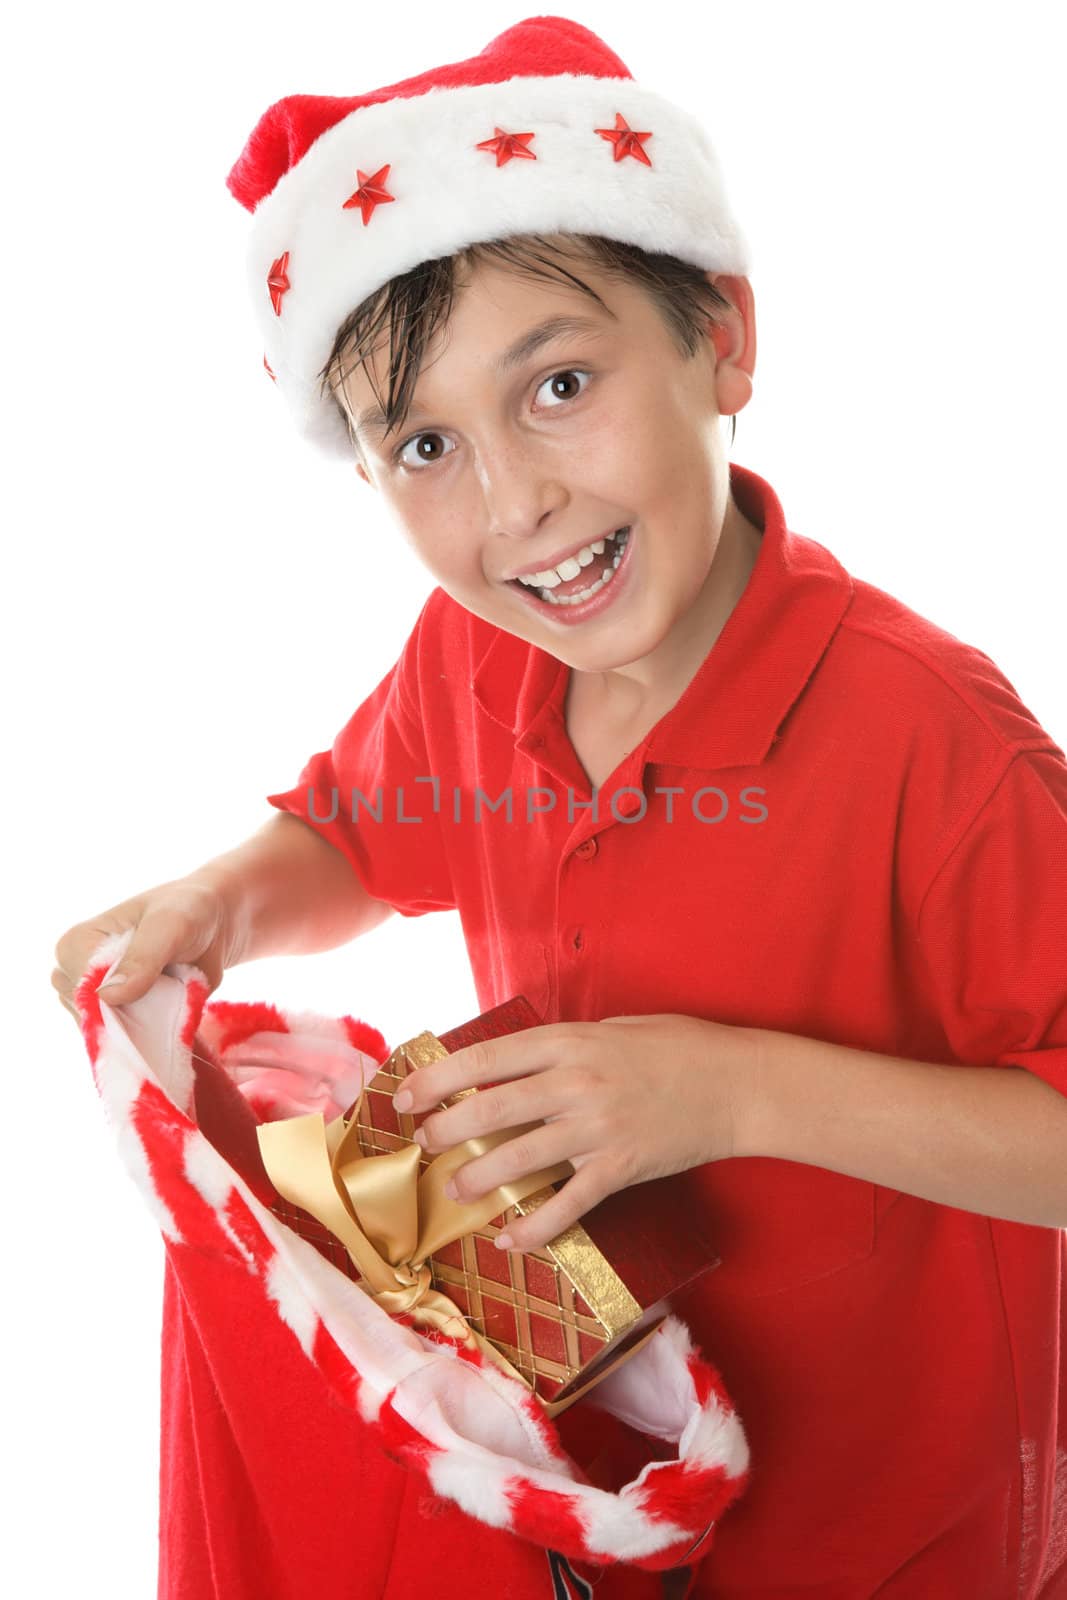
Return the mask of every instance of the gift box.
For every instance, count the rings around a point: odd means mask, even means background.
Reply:
[[[575,1171],[567,1161],[466,1204],[445,1198],[442,1186],[458,1165],[522,1130],[511,1129],[431,1155],[412,1141],[420,1116],[395,1110],[392,1097],[407,1075],[472,1043],[542,1024],[526,997],[518,996],[439,1037],[427,1030],[395,1048],[343,1114],[328,1124],[321,1112],[263,1121],[257,1129],[261,1155],[279,1199],[271,1204],[276,1214],[395,1315],[409,1317],[421,1332],[485,1352],[506,1372],[527,1384],[550,1418],[558,1415],[639,1350],[668,1316],[672,1297],[720,1263],[711,1246],[674,1203],[669,1178],[630,1187],[610,1196],[538,1251],[500,1251],[493,1242],[512,1216],[528,1214],[544,1203]],[[448,1102],[480,1091],[469,1087]]]
[[[380,1031],[358,1017],[314,1014],[264,1002],[210,1000],[206,976],[193,966],[175,962],[140,999],[113,1009],[98,986],[123,961],[130,931],[104,939],[74,991],[84,1042],[119,1156],[161,1229],[166,1252],[161,1347],[160,1594],[349,1592],[355,1551],[366,1568],[404,1593],[422,1583],[428,1548],[472,1583],[492,1572],[495,1593],[540,1593],[547,1583],[594,1587],[607,1600],[652,1600],[652,1577],[705,1559],[718,1521],[749,1484],[749,1445],[721,1374],[692,1341],[684,1320],[675,1313],[556,1421],[526,1383],[513,1380],[483,1354],[416,1327],[410,1314],[390,1315],[342,1269],[346,1251],[319,1223],[287,1206],[267,1175],[258,1146],[261,1124],[318,1110],[335,1121],[386,1065],[391,1054]],[[612,1242],[602,1230],[596,1241],[633,1291],[639,1269],[676,1230],[670,1179],[620,1192],[649,1197],[637,1210],[637,1232]],[[437,1044],[469,1042],[460,1029]],[[304,1233],[282,1220],[279,1209],[294,1216]]]

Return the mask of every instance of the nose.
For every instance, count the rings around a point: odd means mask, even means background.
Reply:
[[[537,536],[549,520],[566,506],[570,496],[557,471],[547,467],[536,446],[511,440],[495,447],[491,453],[484,450],[479,454],[478,471],[486,508],[486,525],[492,537],[520,541]]]

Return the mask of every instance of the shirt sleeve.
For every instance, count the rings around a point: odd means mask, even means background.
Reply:
[[[457,908],[438,804],[439,788],[429,762],[421,721],[405,693],[404,680],[415,668],[418,624],[398,660],[340,730],[329,749],[311,754],[292,788],[265,796],[272,806],[302,818],[341,851],[368,892],[408,917]]]
[[[1067,1096],[1067,760],[1051,740],[1047,748],[1017,751],[944,858],[925,892],[918,916],[919,945],[950,1047],[960,1062],[976,1065],[1018,1066],[1037,1074]]]

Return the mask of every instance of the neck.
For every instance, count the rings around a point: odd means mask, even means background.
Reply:
[[[648,712],[675,704],[714,645],[745,588],[760,549],[762,532],[744,516],[729,495],[721,535],[702,590],[686,615],[654,650],[639,660],[614,669],[570,674],[572,691],[577,677],[583,681],[583,691],[599,704],[604,714],[623,722],[647,720]]]

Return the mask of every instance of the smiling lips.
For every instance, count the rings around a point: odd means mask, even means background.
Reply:
[[[506,580],[510,582],[524,578],[540,577],[548,573],[552,573],[565,562],[572,559],[577,559],[581,551],[588,550],[593,553],[601,553],[605,547],[606,541],[620,530],[611,528],[592,542],[579,544],[547,561],[540,564],[530,565],[512,572]]]
[[[609,539],[597,541],[603,548],[599,554],[587,553],[584,565],[574,558],[567,558],[556,572],[537,574],[532,580],[512,580],[513,586],[522,590],[527,603],[552,609],[558,617],[579,620],[592,608],[599,608],[603,589],[607,588],[622,565],[631,536],[631,529],[627,527]]]

